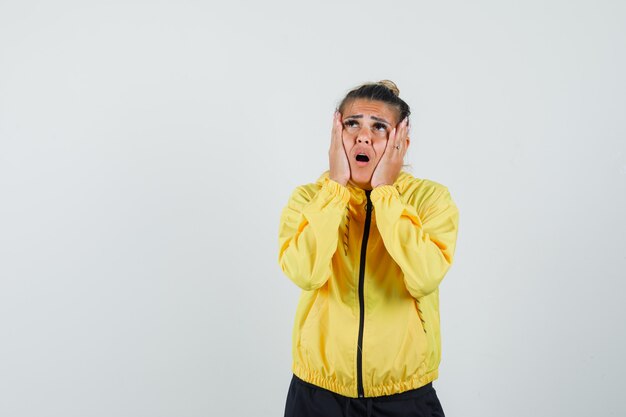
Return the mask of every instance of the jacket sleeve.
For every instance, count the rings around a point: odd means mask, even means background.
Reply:
[[[417,208],[402,201],[398,191],[393,185],[375,187],[370,196],[374,207],[378,229],[388,252],[402,270],[406,287],[413,297],[418,298],[425,296],[436,290],[452,263],[456,244],[459,212],[446,187],[438,191],[419,204],[419,214]]]
[[[344,186],[326,177],[321,187],[312,197],[305,187],[298,187],[291,196],[287,205],[282,211],[279,229],[279,263],[282,270],[295,284],[305,290],[313,290],[322,287],[331,275],[331,260],[338,247],[339,236],[338,229],[350,198],[349,190]]]

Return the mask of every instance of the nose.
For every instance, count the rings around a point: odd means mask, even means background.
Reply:
[[[358,134],[356,139],[358,144],[367,144],[367,145],[371,144],[371,133],[368,129],[364,127],[364,128],[360,130]]]

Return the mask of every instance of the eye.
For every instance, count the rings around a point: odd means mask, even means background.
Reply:
[[[381,123],[375,123],[373,126],[374,130],[375,130],[378,132],[387,132],[387,127],[385,124]]]
[[[347,127],[353,127],[358,126],[358,122],[355,120],[347,120],[344,122],[344,126]]]

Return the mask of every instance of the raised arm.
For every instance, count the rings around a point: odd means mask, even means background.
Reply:
[[[284,273],[297,285],[305,290],[313,290],[319,288],[325,284],[331,273],[331,259],[338,246],[339,235],[338,231],[340,223],[345,214],[350,195],[346,187],[326,177],[321,187],[313,196],[310,187],[298,187],[291,196],[287,205],[282,211],[279,229],[279,263]]]
[[[434,192],[419,204],[419,214],[416,204],[405,203],[394,186],[382,185],[372,191],[371,196],[378,228],[387,250],[403,272],[406,287],[413,297],[418,298],[429,294],[437,289],[453,261],[457,235],[459,212],[447,189],[442,187]]]
[[[337,249],[339,224],[346,212],[347,205],[350,199],[350,193],[346,185],[350,177],[350,169],[342,138],[343,131],[342,116],[337,110],[333,116],[329,154],[329,176],[325,177],[321,185],[297,187],[281,215],[279,231],[279,263],[284,273],[295,283],[304,290],[313,290],[322,287],[331,275],[331,259]]]

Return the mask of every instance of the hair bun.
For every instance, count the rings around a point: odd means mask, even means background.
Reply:
[[[397,86],[393,81],[389,80],[382,80],[377,83],[388,88],[395,96],[399,96],[399,90]]]

